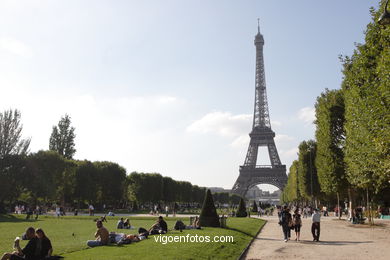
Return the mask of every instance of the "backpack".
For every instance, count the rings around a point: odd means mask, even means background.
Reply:
[[[174,226],[174,229],[177,230],[181,230],[185,229],[186,226],[185,225],[181,220],[180,220],[176,221],[176,222]]]
[[[289,224],[289,223],[291,220],[291,214],[286,212],[282,212],[281,215],[281,219],[280,219],[282,223],[283,224]]]
[[[301,223],[301,218],[299,214],[295,214],[297,215],[294,215],[294,225],[301,225],[302,221]]]

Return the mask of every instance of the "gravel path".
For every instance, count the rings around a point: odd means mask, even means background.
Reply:
[[[303,219],[303,225],[301,229],[301,241],[295,241],[295,231],[291,233],[291,240],[287,242],[283,242],[283,235],[280,225],[279,227],[277,217],[269,217],[265,218],[268,222],[258,236],[253,242],[244,258],[245,259],[319,259],[328,259],[332,260],[341,259],[373,259],[377,260],[390,259],[390,220],[375,220],[376,227],[372,227],[365,225],[354,225],[350,224],[344,220],[339,220],[333,217],[321,217],[321,227],[320,242],[314,242],[311,233],[311,219]]]

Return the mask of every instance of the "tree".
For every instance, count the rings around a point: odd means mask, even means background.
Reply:
[[[21,115],[19,111],[9,109],[0,114],[0,212],[4,212],[5,202],[12,203],[14,199],[16,199],[20,193],[22,188],[20,180],[24,173],[25,173],[26,163],[25,157],[28,152],[28,150],[30,143],[30,139],[21,139],[22,126],[20,122]]]
[[[344,115],[344,100],[342,90],[330,90],[326,89],[317,99],[315,106],[316,112],[316,118],[315,122],[316,126],[316,130],[315,134],[317,143],[317,155],[315,161],[316,168],[318,173],[318,178],[322,191],[329,195],[330,194],[337,194],[337,203],[339,208],[340,193],[346,190],[348,183],[346,178],[344,162],[344,151],[345,137],[344,124],[345,120]]]
[[[30,138],[26,139],[21,139],[21,133],[23,128],[20,122],[21,115],[19,111],[9,109],[0,114],[0,159],[4,158],[9,155],[27,154],[31,139]]]
[[[247,214],[245,202],[243,198],[241,198],[239,204],[238,209],[236,213],[236,217],[247,217]]]
[[[300,196],[298,177],[298,160],[295,160],[290,167],[288,177],[287,183],[281,195],[282,202],[287,203],[301,200],[301,194]]]
[[[200,217],[200,224],[201,226],[210,227],[218,227],[220,226],[219,217],[216,211],[212,195],[209,189],[205,192],[205,196]]]
[[[65,114],[65,116],[61,118],[57,126],[53,126],[52,133],[50,137],[49,144],[49,150],[57,151],[61,155],[70,160],[76,152],[74,140],[75,138],[75,128],[71,126],[71,119],[69,115]]]
[[[316,142],[312,140],[308,140],[310,141],[305,141],[301,142],[299,146],[298,163],[298,184],[300,195],[307,200],[313,201],[317,202],[316,198],[320,194],[320,190],[318,181],[317,172],[314,162],[316,157]]]
[[[344,77],[342,88],[344,92],[345,102],[345,116],[346,120],[345,127],[346,134],[345,155],[345,159],[348,181],[352,184],[367,191],[367,203],[370,201],[369,194],[376,194],[387,187],[389,187],[390,171],[390,162],[389,158],[390,150],[390,40],[390,27],[383,28],[375,22],[383,11],[385,1],[381,1],[381,8],[377,11],[371,9],[372,20],[367,26],[365,34],[365,43],[357,45],[352,57],[344,57],[343,61],[344,65],[343,73]]]

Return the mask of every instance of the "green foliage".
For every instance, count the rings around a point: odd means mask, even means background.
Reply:
[[[316,168],[314,163],[316,158],[316,142],[312,140],[307,141],[300,142],[299,149],[298,162],[297,166],[298,172],[298,186],[299,192],[302,197],[306,199],[310,199],[318,196],[320,192]]]
[[[317,99],[315,106],[316,112],[316,129],[317,153],[315,161],[316,168],[318,172],[318,177],[322,191],[328,194],[340,193],[347,187],[347,183],[344,164],[344,153],[345,139],[344,122],[345,124],[344,111],[345,111],[343,94],[341,90],[330,90],[326,89]]]
[[[0,114],[0,160],[10,155],[17,155],[21,154],[23,155],[27,154],[30,143],[30,139],[21,139],[22,125],[20,122],[21,115],[19,111],[9,109]]]
[[[71,159],[76,152],[74,140],[75,138],[75,128],[71,126],[71,119],[69,115],[65,114],[65,116],[61,118],[57,126],[53,126],[53,127],[49,142],[49,150],[55,151],[66,158]]]
[[[298,172],[298,162],[299,161],[295,160],[290,167],[288,177],[287,183],[284,189],[283,190],[281,199],[283,203],[286,203],[298,201],[301,199],[300,190],[299,192]]]
[[[179,202],[194,202],[201,203],[204,198],[205,189],[184,181],[176,181],[168,177],[164,177],[159,174],[143,173],[132,172],[131,174],[127,176],[127,199],[131,201],[137,201],[141,203],[149,203],[147,202],[158,203],[161,201],[170,202],[178,201]]]
[[[238,209],[236,213],[236,217],[247,217],[247,214],[245,202],[243,198],[241,198],[238,206]]]
[[[203,204],[201,213],[199,219],[200,217],[200,224],[201,226],[210,227],[218,227],[220,226],[219,217],[216,211],[212,195],[211,194],[210,190],[206,190],[205,196]]]
[[[375,22],[383,11],[384,1],[381,1],[381,9],[377,11],[371,10],[372,16],[372,22],[368,24],[365,34],[365,43],[357,45],[352,57],[345,57],[343,61],[344,63],[344,79],[342,87],[345,98],[345,116],[346,120],[345,127],[346,134],[345,159],[347,170],[348,181],[355,186],[362,188],[367,188],[376,192],[389,185],[388,181],[390,178],[390,162],[389,158],[390,150],[390,26],[384,27],[380,26]]]

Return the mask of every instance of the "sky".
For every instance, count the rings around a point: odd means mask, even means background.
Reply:
[[[255,54],[254,37],[257,32],[257,19],[260,18],[260,29],[265,39],[264,52],[267,92],[271,124],[276,134],[275,141],[282,163],[289,167],[296,158],[299,142],[314,138],[314,102],[323,90],[339,88],[342,80],[341,65],[338,55],[352,55],[356,43],[363,43],[365,26],[371,21],[369,7],[378,7],[378,1],[366,0],[335,0],[323,1],[301,0],[250,0],[244,1],[222,0],[145,0],[141,1],[63,0],[0,0],[0,110],[17,109],[21,111],[24,137],[31,137],[30,151],[47,150],[52,129],[64,114],[70,115],[76,134],[76,150],[75,159],[95,161],[114,161],[125,167],[128,172],[155,172],[204,187],[222,187],[230,189],[239,175],[239,165],[243,164],[247,151],[252,123],[255,88]],[[268,154],[261,148],[257,164],[269,164]],[[263,189],[275,190],[275,187],[264,185]]]

